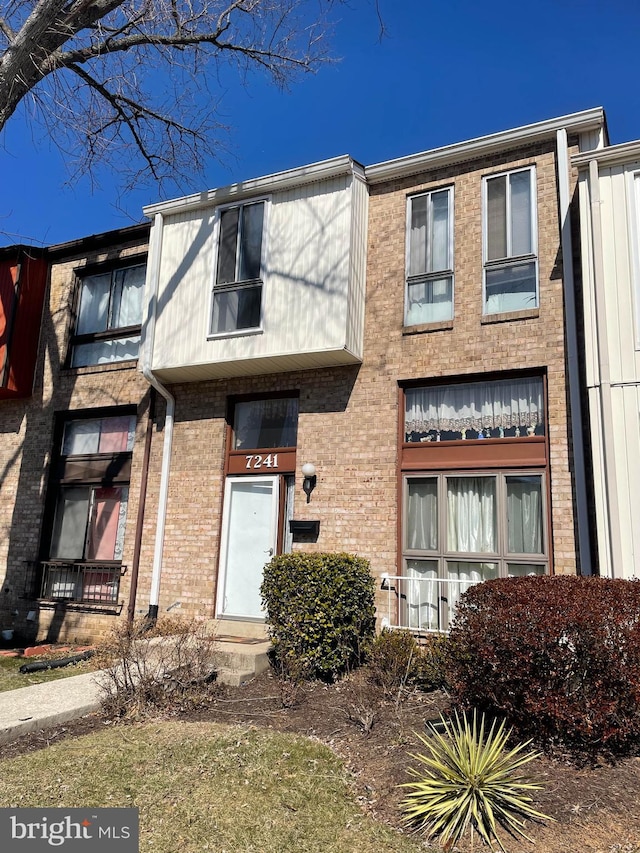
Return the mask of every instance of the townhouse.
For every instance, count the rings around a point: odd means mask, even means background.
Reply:
[[[45,309],[33,398],[18,404],[40,428],[16,430],[16,452],[26,462],[22,489],[33,496],[31,520],[21,548],[10,547],[11,579],[29,563],[37,580],[14,607],[17,584],[11,581],[4,613],[32,614],[40,636],[96,636],[120,614],[176,612],[216,620],[220,634],[264,634],[259,588],[263,566],[272,554],[293,550],[346,550],[368,558],[377,581],[379,622],[426,631],[446,628],[456,598],[470,583],[504,575],[592,572],[579,363],[581,332],[575,309],[577,230],[571,218],[577,171],[570,161],[607,146],[604,113],[595,109],[366,167],[346,156],[145,208],[152,224],[52,249],[50,298]],[[7,520],[12,531],[23,529],[17,515]]]

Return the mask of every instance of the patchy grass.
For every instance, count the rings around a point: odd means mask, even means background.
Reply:
[[[403,836],[365,814],[357,804],[341,760],[327,747],[306,738],[243,726],[228,727],[213,723],[155,722],[133,727],[113,727],[0,763],[0,806],[39,807],[118,807],[137,806],[140,811],[140,851],[198,853],[208,850],[220,853],[365,853],[413,853],[426,848],[416,839]]]
[[[90,660],[56,669],[24,674],[19,673],[19,669],[23,664],[46,659],[42,658],[6,657],[0,655],[0,692],[8,691],[84,673],[92,671],[95,667]],[[74,652],[67,652],[68,656]]]

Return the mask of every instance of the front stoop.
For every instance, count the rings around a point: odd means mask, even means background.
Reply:
[[[268,652],[271,646],[270,641],[262,639],[248,640],[247,638],[224,635],[215,643],[215,660],[218,682],[232,686],[239,686],[265,671],[269,668]]]

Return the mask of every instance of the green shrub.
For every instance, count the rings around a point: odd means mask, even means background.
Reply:
[[[382,687],[385,691],[394,692],[406,684],[413,684],[419,679],[421,650],[413,634],[408,630],[392,630],[385,628],[376,636],[367,654],[367,666],[370,679],[373,683]]]
[[[371,575],[368,560],[344,553],[298,553],[275,556],[266,566],[261,591],[263,604],[266,608],[275,666],[283,675],[294,680],[317,678],[330,681],[361,661],[362,651],[373,636],[375,624],[374,601],[374,581]]]
[[[427,690],[442,687],[445,683],[445,667],[447,638],[440,635],[431,635],[418,642],[411,630],[393,630],[385,628],[373,641],[367,655],[367,663],[370,679],[388,692],[395,692],[401,687],[407,685],[415,685]]]
[[[499,824],[511,834],[525,836],[523,818],[548,819],[546,815],[533,809],[527,792],[542,787],[518,774],[520,768],[537,757],[536,753],[524,753],[527,743],[520,744],[507,751],[507,742],[512,732],[505,732],[504,720],[497,729],[495,720],[485,737],[485,720],[482,716],[479,731],[475,711],[472,725],[464,715],[449,722],[441,718],[443,734],[432,728],[430,738],[418,737],[428,752],[411,755],[421,765],[420,769],[408,768],[416,780],[401,786],[412,790],[401,804],[407,821],[430,838],[439,837],[445,850],[449,850],[468,830],[477,832],[486,844],[493,847],[493,839],[504,850],[496,831]]]
[[[502,714],[521,736],[532,737],[548,746],[559,744],[577,751],[618,753],[636,747],[640,736],[640,582],[562,576],[501,579],[474,586],[461,597],[449,642],[448,676],[453,697],[460,707]]]

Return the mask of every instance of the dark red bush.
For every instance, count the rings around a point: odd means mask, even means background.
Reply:
[[[640,743],[640,582],[559,576],[500,579],[472,587],[460,599],[457,618],[451,632],[448,659],[448,677],[454,699],[460,706],[505,716],[521,737],[531,737],[547,746],[561,745],[575,750],[614,754],[628,751]]]

